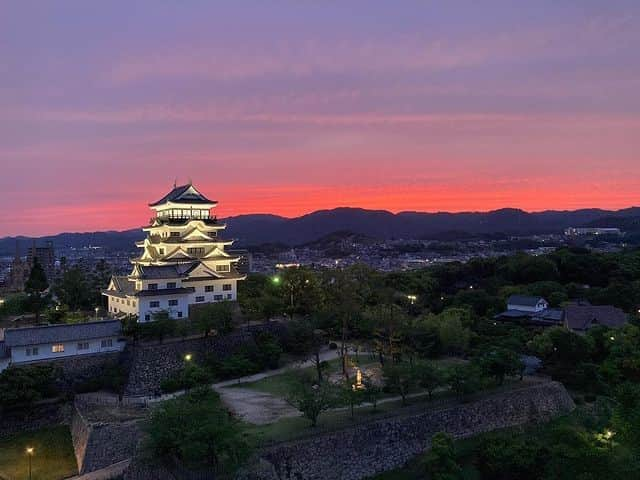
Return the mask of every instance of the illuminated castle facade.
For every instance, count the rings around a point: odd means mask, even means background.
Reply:
[[[135,315],[141,323],[153,320],[155,313],[166,311],[172,319],[187,318],[194,305],[224,301],[235,301],[237,297],[237,282],[246,278],[237,272],[236,264],[240,258],[229,254],[224,250],[234,242],[221,237],[227,225],[218,222],[210,212],[218,203],[208,199],[191,184],[176,186],[160,200],[149,205],[155,212],[155,216],[144,230],[148,236],[136,245],[142,249],[141,255],[131,260],[134,270],[127,276],[113,276],[108,288],[102,292],[108,299],[108,311],[111,316]]]

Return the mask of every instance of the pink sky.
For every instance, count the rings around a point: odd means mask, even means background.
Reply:
[[[132,228],[145,224],[150,214],[145,204],[162,196],[175,182],[193,181],[204,193],[220,201],[219,217],[246,213],[271,213],[293,216],[324,208],[351,206],[399,211],[465,211],[515,207],[527,210],[624,207],[640,204],[640,58],[637,2],[473,1],[438,3],[406,1],[400,7],[388,2],[277,2],[267,8],[266,3],[189,2],[167,5],[154,2],[54,3],[7,2],[0,17],[0,190],[0,236]]]

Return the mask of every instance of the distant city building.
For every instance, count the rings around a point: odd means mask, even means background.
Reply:
[[[3,339],[0,335],[0,372],[12,364],[20,364],[45,361],[68,357],[83,355],[111,353],[121,351],[124,347],[124,341],[120,341],[121,325],[119,320],[108,320],[74,324],[65,324],[5,329]]]
[[[597,235],[605,235],[622,236],[623,232],[618,228],[592,228],[574,227],[570,227],[564,230],[565,236],[574,236]]]
[[[11,293],[24,291],[25,283],[30,274],[31,266],[28,262],[23,260],[20,254],[19,244],[16,240],[15,255],[10,267],[9,272],[5,281],[4,290]]]
[[[37,257],[38,262],[42,267],[50,284],[51,284],[55,276],[56,271],[55,268],[55,253],[52,241],[47,241],[45,246],[37,246],[34,240],[32,247],[31,245],[27,252],[27,261],[30,266],[33,266],[34,260]]]
[[[226,251],[233,256],[237,256],[240,258],[236,264],[236,268],[239,274],[247,275],[253,271],[253,258],[252,254],[248,250],[242,249],[235,249]]]
[[[224,250],[234,242],[220,236],[227,226],[211,215],[211,211],[218,203],[208,199],[191,184],[175,187],[159,201],[149,205],[157,214],[144,229],[148,237],[136,245],[144,250],[139,257],[132,259],[133,271],[127,276],[113,276],[108,288],[102,292],[108,299],[108,311],[111,316],[133,315],[141,322],[151,321],[156,313],[166,310],[171,318],[187,318],[191,307],[212,302],[237,300],[237,282],[247,277],[238,272],[236,266],[240,259]]]

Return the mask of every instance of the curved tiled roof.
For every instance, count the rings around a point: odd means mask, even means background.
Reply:
[[[190,204],[215,204],[216,202],[208,199],[190,184],[174,187],[171,191],[159,200],[148,205],[151,206],[157,206],[168,202]]]

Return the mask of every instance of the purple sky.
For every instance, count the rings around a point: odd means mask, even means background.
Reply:
[[[634,1],[366,1],[262,1],[34,2],[5,0],[0,7],[0,223],[0,235],[132,228],[144,224],[150,215],[145,204],[162,196],[174,182],[190,179],[207,195],[220,200],[219,216],[260,211],[294,216],[317,209],[348,205],[393,210],[485,210],[509,206],[532,210],[594,207],[618,208],[640,203],[640,2]]]

